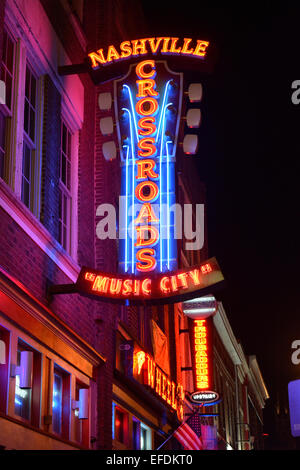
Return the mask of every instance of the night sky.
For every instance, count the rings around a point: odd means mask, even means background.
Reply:
[[[227,282],[226,288],[217,295],[222,301],[236,337],[241,340],[245,353],[256,355],[271,397],[266,408],[266,431],[274,438],[274,429],[271,415],[278,391],[285,395],[289,379],[300,378],[300,367],[291,364],[291,342],[300,338],[300,324],[298,300],[299,236],[300,105],[291,104],[292,82],[300,78],[300,37],[299,28],[300,10],[283,1],[281,6],[274,7],[273,2],[250,3],[242,2],[240,6],[216,8],[205,6],[205,2],[179,2],[176,7],[169,1],[149,3],[142,2],[151,34],[191,37],[210,40],[216,44],[219,56],[214,72],[206,84],[202,126],[199,132],[200,144],[197,159],[200,178],[206,183],[207,193],[209,255],[217,257]]]

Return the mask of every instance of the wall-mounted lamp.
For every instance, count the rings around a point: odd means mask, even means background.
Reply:
[[[5,82],[1,80],[0,81],[0,104],[5,104],[6,102],[6,89]]]
[[[201,83],[193,83],[189,85],[188,92],[188,96],[191,103],[198,102],[200,102],[202,99],[203,92],[203,88]]]
[[[186,123],[189,128],[198,128],[200,127],[201,119],[201,110],[197,108],[192,108],[188,110],[186,117]]]
[[[89,415],[89,390],[84,388],[79,390],[79,401],[72,401],[72,409],[74,410],[78,409],[79,410],[78,417],[80,419],[88,419]]]
[[[98,97],[98,103],[100,110],[107,111],[111,109],[112,103],[112,96],[110,92],[103,92],[105,93],[100,93]]]
[[[110,141],[103,143],[102,148],[103,155],[105,159],[105,160],[110,161],[115,159],[117,155],[117,150],[116,145],[114,141]]]
[[[17,375],[20,377],[19,388],[24,389],[28,389],[32,388],[33,365],[33,352],[29,351],[21,351],[20,366],[15,366],[17,365],[12,364],[11,369],[11,377],[16,377]]]
[[[188,134],[184,136],[183,143],[183,150],[185,154],[192,155],[196,154],[196,153],[198,149],[198,139],[197,135],[189,134]]]
[[[4,341],[0,340],[0,364],[6,364],[6,349]]]
[[[107,136],[107,135],[111,135],[113,133],[114,125],[112,117],[108,116],[100,119],[100,128],[102,135]]]

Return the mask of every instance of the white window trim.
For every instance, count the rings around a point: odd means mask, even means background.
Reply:
[[[71,256],[66,253],[61,246],[41,223],[41,222],[34,217],[31,212],[15,195],[12,191],[2,180],[0,183],[0,205],[10,216],[25,232],[33,241],[64,273],[72,282],[76,282],[80,271],[80,267]]]
[[[31,211],[40,221],[41,199],[42,140],[43,95],[44,81],[42,75],[48,74],[61,95],[62,101],[62,114],[72,133],[72,160],[71,171],[72,199],[70,232],[71,236],[70,255],[73,259],[75,270],[79,274],[79,268],[77,264],[78,240],[78,161],[79,131],[82,125],[82,118],[73,105],[71,97],[66,92],[64,78],[57,76],[57,71],[53,67],[30,28],[15,0],[7,0],[5,15],[5,22],[9,31],[18,32],[19,38],[16,43],[15,74],[15,97],[13,112],[12,133],[13,137],[9,157],[11,161],[10,166],[9,185],[21,201],[22,180],[23,141],[24,109],[20,104],[24,103],[26,62],[27,60],[38,77],[38,104],[36,153],[37,157],[35,162],[37,166],[36,180],[39,184],[34,188],[35,194],[34,199],[35,203]],[[46,244],[42,242],[37,244],[51,257],[74,282],[78,279],[74,275],[64,263],[57,259],[62,253],[67,253],[59,248],[55,253],[51,252]],[[20,220],[20,214],[13,216],[13,205],[7,203],[3,207],[27,233],[37,243],[36,234],[32,228],[32,224],[28,225],[29,220]],[[65,61],[70,62],[64,51]],[[61,45],[58,52],[62,53],[63,49]],[[52,240],[52,245],[56,246],[56,241]],[[22,202],[25,212],[26,206]],[[0,205],[2,199],[0,193]]]

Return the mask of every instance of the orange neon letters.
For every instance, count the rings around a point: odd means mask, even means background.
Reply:
[[[135,163],[137,163],[137,172],[136,179],[144,179],[148,177],[151,178],[155,179],[159,177],[160,176],[156,173],[155,173],[154,169],[156,165],[154,160],[150,159],[142,159],[144,160],[139,160]]]
[[[156,261],[154,257],[155,255],[155,250],[152,248],[141,248],[136,254],[137,261],[136,266],[139,271],[144,272],[148,272],[156,268]]]
[[[193,39],[189,38],[180,39],[175,37],[160,37],[156,38],[147,38],[121,42],[119,46],[119,50],[113,45],[108,45],[106,58],[102,49],[92,52],[88,54],[93,68],[120,60],[127,59],[141,55],[145,55],[149,52],[153,54],[160,52],[163,54],[181,55],[182,54],[197,58],[204,58],[206,55],[209,42],[197,39],[195,47],[191,47],[191,43],[193,43]],[[143,60],[136,68],[136,73],[140,79],[154,78],[155,74],[155,70],[154,61],[150,60]],[[144,70],[150,66],[150,71]]]
[[[154,201],[157,197],[159,189],[156,183],[148,180],[147,180],[138,184],[135,190],[135,192],[136,198],[143,202],[145,202]],[[149,188],[149,191],[147,195],[145,195],[144,188]]]
[[[137,80],[138,90],[137,98],[142,98],[148,96],[156,97],[158,96],[158,92],[154,89],[155,85],[155,80],[151,79],[145,79],[143,80]]]
[[[152,245],[156,243],[159,237],[159,235],[158,231],[154,226],[150,226],[146,225],[147,226],[140,226],[136,228],[137,232],[137,241],[134,246],[148,246]],[[144,234],[148,235],[149,233],[150,231],[150,237],[146,238]]]
[[[140,115],[145,116],[149,116],[153,115],[157,112],[158,108],[158,103],[156,99],[152,97],[146,97],[137,101],[135,108],[137,113]]]
[[[138,148],[141,150],[138,150],[138,156],[143,157],[147,157],[154,156],[156,152],[155,138],[151,137],[145,137],[138,142]]]

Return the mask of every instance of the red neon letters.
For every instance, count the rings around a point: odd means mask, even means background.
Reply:
[[[179,419],[183,420],[183,408],[184,392],[182,384],[177,384],[168,377],[156,364],[152,357],[148,354],[141,350],[139,350],[134,352],[133,365],[133,374],[142,381],[143,384],[149,387],[163,400],[176,411]]]
[[[157,298],[176,295],[200,288],[209,276],[211,272],[216,273],[209,262],[198,267],[182,271],[167,274],[162,274],[153,278],[146,277],[142,278],[128,277],[125,275],[114,275],[98,272],[94,273],[84,269],[80,277],[82,282],[86,283],[85,285],[88,291],[109,297],[114,297],[122,299],[142,297],[145,298]],[[142,272],[150,270],[156,262],[155,257],[155,251],[153,247],[157,241],[159,236],[157,228],[152,225],[147,225],[147,217],[142,217],[136,229],[137,231],[137,239],[135,244],[139,249],[137,255],[137,263],[139,263],[139,270]]]
[[[194,340],[195,362],[195,377],[196,383],[195,385],[197,390],[209,389],[210,385],[209,376],[208,345],[207,336],[207,327],[206,318],[201,320],[194,320]]]

